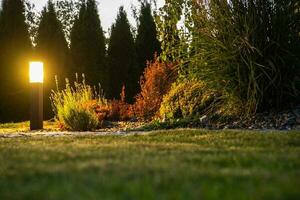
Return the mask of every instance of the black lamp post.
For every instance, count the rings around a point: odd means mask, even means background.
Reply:
[[[39,130],[43,129],[43,83],[44,79],[43,64],[42,62],[30,62],[30,87],[31,91],[30,98],[31,107],[30,112],[30,130]]]

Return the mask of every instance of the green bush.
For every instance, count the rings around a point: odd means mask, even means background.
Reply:
[[[65,105],[62,111],[61,109],[58,115],[61,122],[63,122],[66,128],[73,131],[84,131],[93,130],[98,127],[99,122],[97,116],[92,110],[88,110],[81,107],[77,107],[76,105],[69,104],[71,105]]]
[[[209,89],[203,82],[199,81],[182,81],[174,84],[168,94],[164,96],[163,101],[161,105],[160,112],[160,116],[165,119],[174,119],[194,117],[203,115],[210,111],[210,109],[215,109],[217,105],[222,102],[220,98],[221,97],[220,93],[214,90]]]
[[[51,99],[53,110],[56,116],[56,119],[65,129],[75,131],[88,131],[96,129],[100,124],[98,116],[95,110],[95,107],[100,104],[105,104],[105,99],[95,92],[89,85],[85,84],[85,80],[83,75],[83,79],[82,83],[78,83],[78,77],[72,88],[67,78],[66,80],[66,88],[61,90],[60,90],[58,86],[56,91],[52,91]]]

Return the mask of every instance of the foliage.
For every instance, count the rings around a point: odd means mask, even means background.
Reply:
[[[30,38],[33,45],[34,47],[36,44],[36,40],[35,42],[37,35],[38,29],[40,21],[40,15],[42,14],[36,11],[36,7],[34,3],[30,3],[32,2],[30,0],[26,0],[24,1],[25,5],[25,15],[26,21],[25,21],[27,25]]]
[[[153,57],[155,53],[160,54],[161,50],[160,43],[158,40],[157,28],[153,18],[152,13],[151,4],[147,2],[141,2],[140,14],[138,19],[138,23],[137,34],[135,42],[139,70],[138,74],[141,75],[146,67],[147,67],[147,61],[151,61],[155,57]]]
[[[70,37],[71,31],[77,16],[78,16],[80,7],[83,2],[82,0],[56,0],[55,5],[52,1],[48,2],[48,3],[54,4],[56,12],[57,17],[60,22],[68,45],[70,45]],[[31,40],[34,46],[36,45],[36,41],[35,41],[38,33],[38,29],[40,22],[41,18],[41,14],[36,8],[35,4],[33,2],[32,4],[30,0],[25,0],[24,3],[25,3],[25,7],[26,23],[28,26],[28,28]]]
[[[233,98],[244,105],[244,113],[251,114],[260,111],[267,111],[273,108],[281,108],[293,103],[299,102],[299,83],[296,87],[299,77],[300,39],[298,22],[300,18],[297,1],[289,0],[245,1],[241,0],[223,1],[218,0],[204,1],[168,1],[163,11],[174,10],[175,14],[168,16],[176,21],[182,12],[184,16],[184,27],[181,31],[181,39],[185,42],[175,46],[170,43],[162,47],[165,52],[176,52],[181,65],[180,78],[204,81],[210,88],[218,90],[225,94],[224,98]],[[160,27],[164,27],[169,21],[162,19]],[[185,52],[187,45],[189,50]]]
[[[126,121],[131,119],[134,117],[133,106],[125,102],[126,94],[126,90],[124,85],[122,88],[121,95],[120,93],[121,100],[115,100],[115,99],[108,102],[108,104],[102,105],[98,105],[96,109],[97,114],[102,117],[103,117],[103,119],[111,121]]]
[[[212,110],[215,110],[216,105],[219,105],[221,101],[220,97],[220,93],[207,87],[204,82],[196,81],[184,81],[182,82],[178,82],[173,85],[169,93],[163,97],[163,101],[161,105],[160,112],[160,116],[164,119],[174,119],[194,117],[203,115]]]
[[[53,3],[49,0],[47,7],[44,8],[41,14],[40,24],[39,24],[37,37],[36,38],[36,57],[43,61],[44,65],[45,75],[45,96],[49,97],[51,93],[51,90],[55,89],[55,76],[58,76],[59,79],[67,76],[70,72],[68,69],[69,59],[69,55],[67,43],[62,28],[61,24],[57,17],[56,11]],[[46,115],[50,119],[52,116],[51,105],[48,100],[45,107]]]
[[[105,56],[105,41],[104,34],[102,29],[97,7],[95,0],[87,0],[82,3],[80,8],[79,15],[75,20],[74,25],[71,32],[71,43],[70,47],[72,59],[73,72],[81,73],[85,73],[89,78],[91,84],[96,85],[100,82],[104,87],[106,84],[106,76],[104,76],[107,72],[106,73]]]
[[[127,121],[133,118],[134,115],[133,106],[123,101],[117,100],[112,100],[110,103],[110,109],[109,113],[107,117],[107,120],[112,121]]]
[[[186,53],[187,47],[188,46],[182,38],[180,38],[181,32],[178,28],[178,24],[180,23],[182,15],[182,8],[183,0],[175,0],[173,1],[166,1],[164,7],[160,8],[158,12],[155,12],[155,18],[158,30],[159,31],[158,36],[161,42],[162,51],[160,56],[163,60],[167,60],[171,62],[176,62],[180,61],[181,56]]]
[[[132,35],[129,22],[127,18],[127,15],[123,7],[120,7],[119,12],[117,16],[116,22],[112,25],[108,48],[108,67],[110,80],[109,97],[112,98],[119,98],[119,91],[121,91],[123,85],[125,85],[127,91],[126,102],[132,102],[135,95],[136,95],[138,86],[138,78],[136,58],[136,54],[133,35]]]
[[[62,90],[57,89],[57,91],[53,91],[51,98],[53,109],[57,119],[66,129],[74,131],[86,131],[95,129],[102,123],[99,119],[95,110],[98,104],[101,105],[105,105],[106,101],[101,94],[96,93],[90,86],[85,84],[85,80],[84,76],[81,84],[77,80],[72,88],[67,78],[66,83],[66,88]]]
[[[141,78],[140,84],[141,86],[141,91],[136,97],[136,101],[134,105],[135,114],[140,118],[147,120],[149,120],[156,116],[161,104],[163,96],[168,92],[171,87],[172,83],[176,80],[177,76],[177,72],[175,69],[174,64],[159,61],[156,56],[153,62],[148,62],[147,67],[144,72],[144,74]]]
[[[24,120],[27,118],[29,99],[27,74],[28,74],[27,66],[28,60],[32,54],[31,43],[26,23],[25,22],[25,10],[24,1],[20,0],[2,0],[0,15],[0,78],[1,82],[0,87],[0,92],[1,96],[0,101],[0,121],[17,121]]]
[[[62,25],[65,36],[68,43],[70,46],[70,39],[71,31],[77,16],[78,16],[80,8],[80,7],[83,2],[82,0],[59,0],[57,1],[56,1],[55,5],[57,12],[57,16]]]

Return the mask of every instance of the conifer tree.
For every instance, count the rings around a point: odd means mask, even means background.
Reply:
[[[127,18],[127,15],[123,7],[120,7],[119,12],[117,16],[116,22],[112,25],[110,38],[109,42],[108,53],[108,59],[110,79],[110,98],[119,98],[123,84],[126,88],[126,99],[128,102],[132,102],[134,96],[136,95],[138,86],[138,79],[137,70],[136,55],[133,35],[132,35],[129,22]]]
[[[139,73],[141,76],[146,66],[147,61],[149,61],[153,60],[154,56],[155,53],[159,54],[161,51],[161,45],[157,38],[157,31],[153,16],[152,15],[151,4],[147,2],[142,2],[141,5],[140,11],[140,15],[138,19],[138,27],[136,40],[135,45],[136,43],[137,57],[138,61]]]
[[[17,121],[26,119],[28,116],[28,63],[31,55],[31,43],[28,32],[27,26],[25,22],[25,9],[23,0],[3,0],[2,4],[0,27],[0,81],[1,79],[0,88],[0,121]]]
[[[48,1],[47,6],[43,9],[37,35],[36,42],[37,43],[36,50],[37,57],[44,62],[45,72],[44,90],[45,92],[45,112],[47,117],[51,117],[51,107],[49,99],[52,89],[55,89],[55,76],[57,76],[59,80],[64,80],[65,77],[69,75],[70,70],[68,68],[68,48],[64,33],[60,21],[58,20],[54,5],[52,1]]]
[[[100,20],[98,13],[97,6],[95,0],[87,0],[82,3],[79,13],[79,15],[75,21],[74,25],[71,32],[71,51],[73,70],[74,73],[84,73],[87,77],[87,81],[91,84],[96,85],[99,83],[106,86],[106,78],[105,55],[105,39]]]

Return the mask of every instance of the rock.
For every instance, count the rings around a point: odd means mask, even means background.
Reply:
[[[130,119],[130,122],[138,122],[138,119],[135,117],[134,117]]]
[[[284,125],[292,126],[296,125],[296,118],[295,117],[292,117],[285,119],[285,124]]]
[[[292,130],[291,125],[290,127],[289,125],[285,127],[285,130]]]
[[[204,124],[208,123],[208,119],[207,115],[205,115],[200,118],[200,122]]]
[[[295,109],[294,108],[293,113],[296,117],[300,119],[300,109]]]

